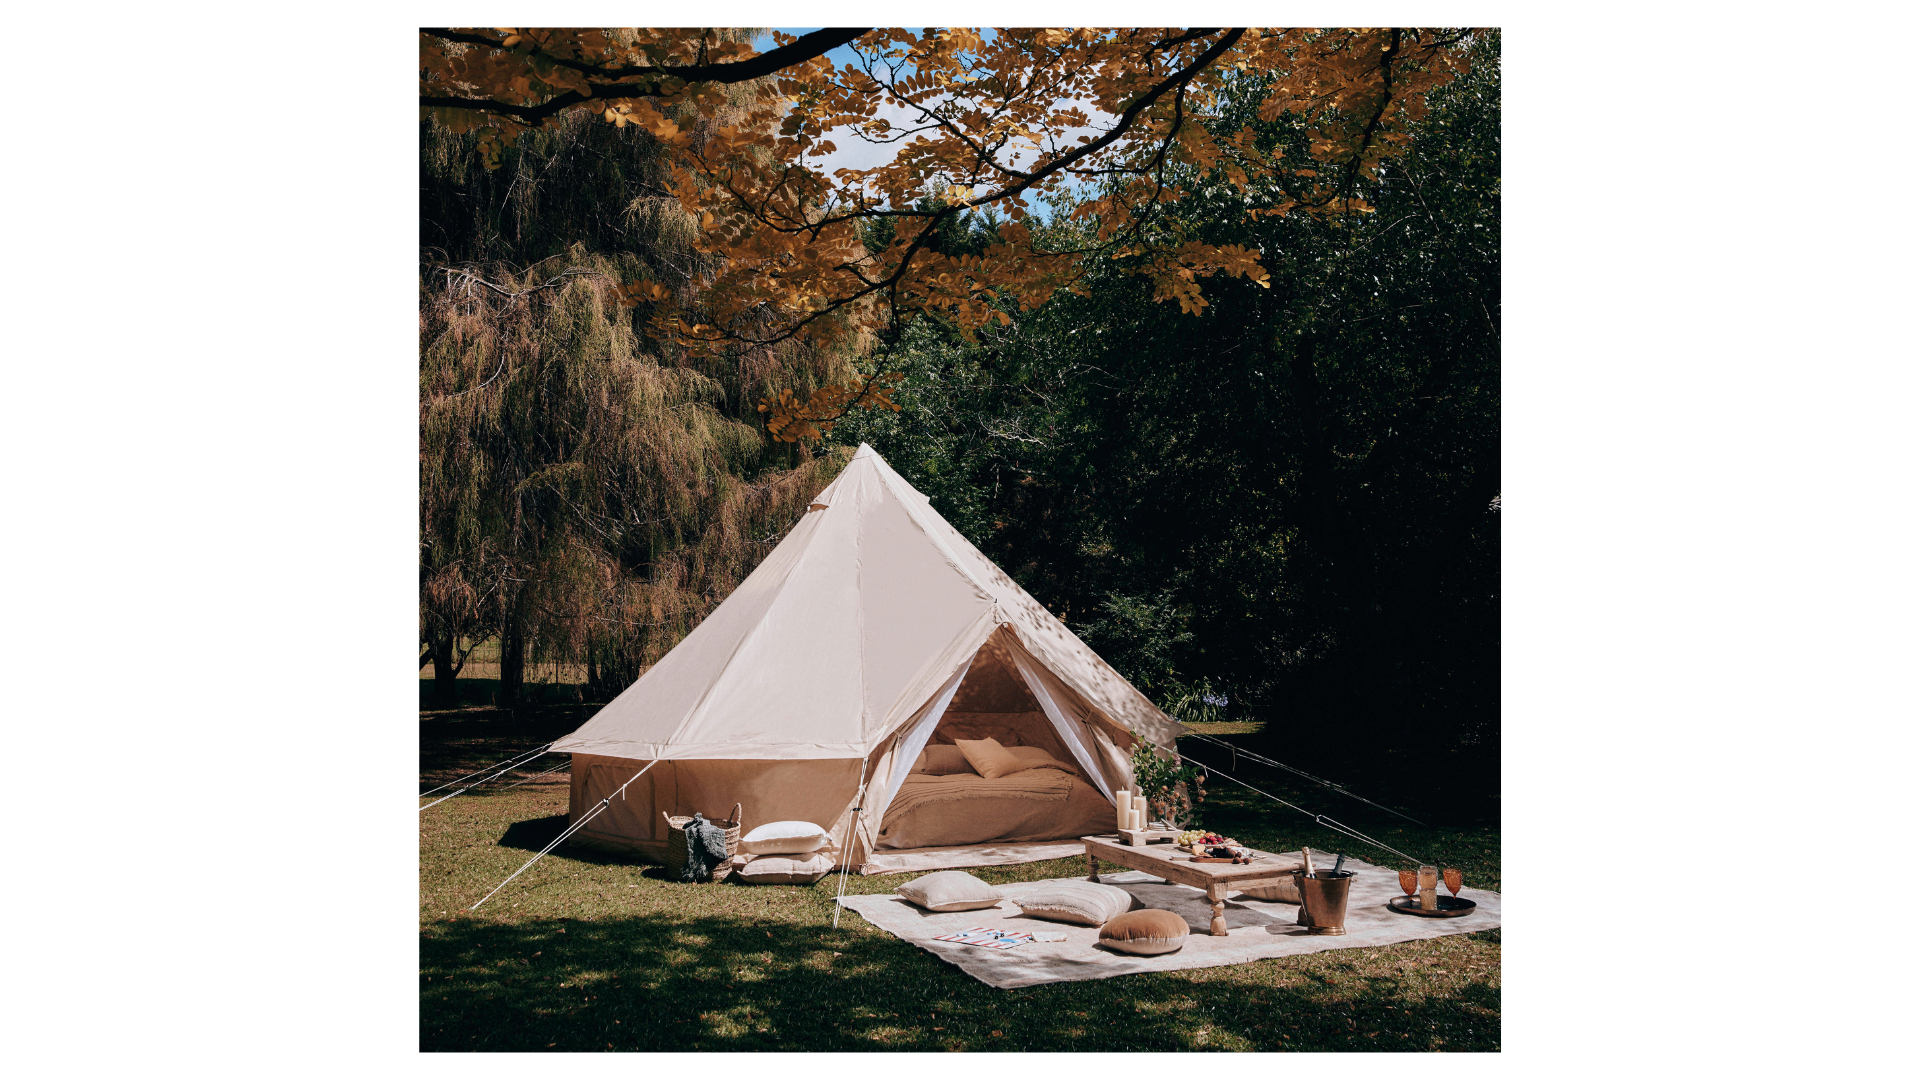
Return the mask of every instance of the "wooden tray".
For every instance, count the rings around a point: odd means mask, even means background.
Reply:
[[[1232,863],[1237,860],[1231,858],[1188,856],[1183,861],[1202,863]],[[1258,863],[1267,860],[1262,856],[1253,856],[1251,863]]]
[[[1419,909],[1417,897],[1403,896],[1394,897],[1387,905],[1388,909],[1398,913],[1430,918],[1456,918],[1470,914],[1478,907],[1474,901],[1457,897],[1445,896],[1436,897],[1439,910],[1430,912]]]

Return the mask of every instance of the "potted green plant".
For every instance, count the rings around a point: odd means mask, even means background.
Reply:
[[[1136,733],[1136,743],[1131,756],[1135,783],[1140,793],[1147,801],[1149,812],[1155,820],[1165,821],[1177,830],[1192,829],[1197,819],[1197,807],[1204,799],[1204,776],[1199,769],[1181,763],[1176,754],[1161,756],[1150,742]]]

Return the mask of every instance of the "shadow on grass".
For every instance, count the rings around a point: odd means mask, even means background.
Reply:
[[[1499,1048],[1499,990],[1487,985],[1466,986],[1448,998],[1410,1001],[1399,979],[1341,974],[1340,965],[1299,973],[1272,987],[1231,979],[1197,982],[1154,974],[1001,991],[987,987],[928,954],[864,926],[806,926],[745,916],[688,918],[640,915],[595,921],[548,919],[510,924],[462,917],[422,928],[420,1049],[427,1051],[504,1051],[1011,1050],[1016,1051],[1245,1049],[1404,1050]]]
[[[536,852],[542,850],[565,830],[568,824],[568,814],[558,814],[516,822],[508,827],[498,842],[498,846]]]

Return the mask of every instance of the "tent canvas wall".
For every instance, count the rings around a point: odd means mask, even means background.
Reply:
[[[665,814],[725,815],[739,802],[745,827],[793,818],[827,825],[857,867],[873,848],[888,802],[926,741],[952,741],[954,731],[1018,730],[1027,745],[1047,746],[1106,795],[1133,782],[1128,757],[1136,733],[1170,752],[1179,728],[935,512],[922,496],[865,444],[763,563],[677,646],[553,751],[573,754],[571,814],[575,820],[650,762],[659,762],[576,835],[575,840],[662,857],[667,837]]]

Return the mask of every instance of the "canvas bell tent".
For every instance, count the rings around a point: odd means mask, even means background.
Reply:
[[[624,784],[627,789],[578,830],[573,841],[664,858],[671,814],[724,818],[740,803],[744,829],[781,819],[811,821],[829,829],[842,859],[866,872],[1021,861],[1050,856],[1045,843],[1114,828],[1113,791],[1131,788],[1134,732],[1169,752],[1180,728],[972,545],[869,447],[863,446],[759,567],[685,639],[586,724],[551,748],[571,756],[571,817],[575,823]],[[953,759],[952,742],[989,736],[1058,765],[999,779],[936,767]]]

